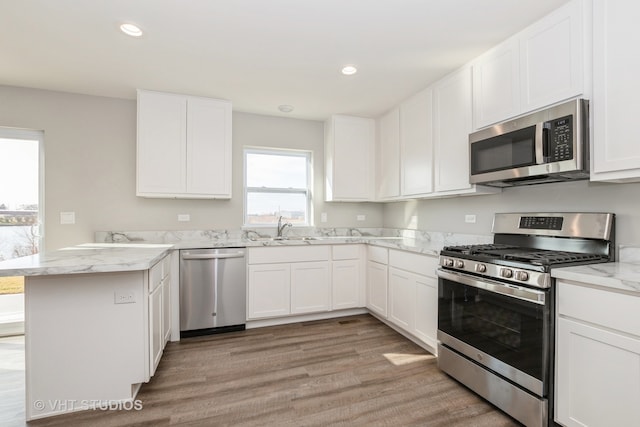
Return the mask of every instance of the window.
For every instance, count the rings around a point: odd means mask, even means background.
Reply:
[[[246,149],[244,153],[245,173],[245,225],[276,225],[280,216],[294,225],[311,225],[311,152],[305,151],[258,149]]]

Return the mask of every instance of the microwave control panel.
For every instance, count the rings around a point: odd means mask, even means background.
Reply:
[[[574,155],[573,150],[573,118],[571,115],[547,122],[545,127],[548,127],[549,132],[548,136],[549,146],[548,156],[550,162],[553,162],[573,159]]]

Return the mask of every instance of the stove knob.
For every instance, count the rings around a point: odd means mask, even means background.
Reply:
[[[443,265],[446,267],[453,267],[453,263],[454,264],[452,259],[445,258],[444,260],[443,258]]]
[[[513,270],[506,268],[502,268],[500,271],[501,278],[502,277],[507,278],[511,278],[513,275]]]
[[[461,260],[456,260],[455,263],[455,267],[458,268],[464,268],[464,262]]]
[[[523,271],[516,271],[515,274],[515,279],[521,281],[526,281],[529,279],[529,275],[527,272]]]
[[[475,264],[475,271],[479,273],[485,273],[487,269],[485,264]]]

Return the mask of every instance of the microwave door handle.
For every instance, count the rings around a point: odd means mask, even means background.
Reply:
[[[540,122],[535,125],[535,160],[536,164],[540,165],[545,163],[548,156],[548,143],[545,136],[548,132],[545,132],[545,122]]]
[[[544,163],[550,163],[550,140],[549,138],[550,126],[548,122],[542,125],[542,141],[543,159]]]

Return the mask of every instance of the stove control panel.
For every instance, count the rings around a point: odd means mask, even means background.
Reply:
[[[440,263],[441,268],[462,273],[470,273],[479,278],[493,279],[497,279],[508,282],[528,285],[537,288],[549,288],[551,281],[550,274],[534,271],[517,270],[491,263],[476,262],[472,260],[464,259],[448,256],[440,256]]]

